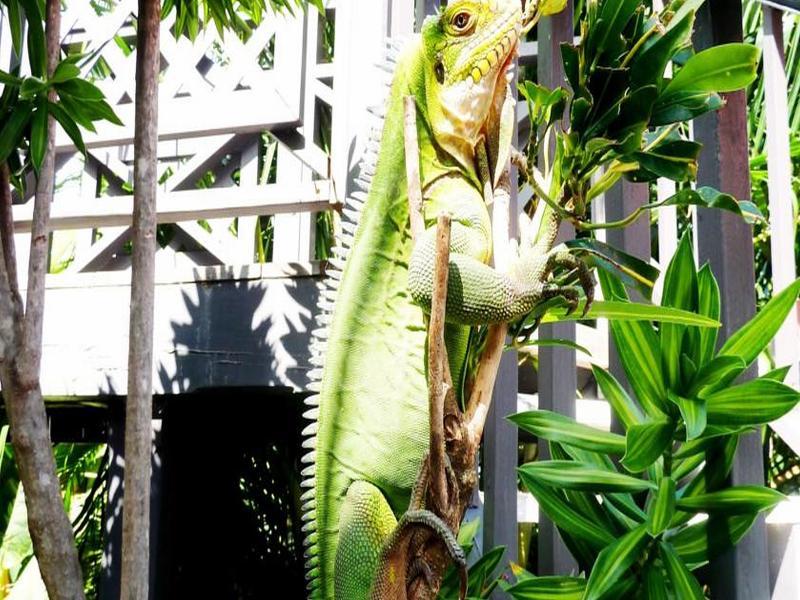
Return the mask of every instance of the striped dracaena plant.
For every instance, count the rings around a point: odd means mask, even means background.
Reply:
[[[549,445],[552,460],[524,464],[519,470],[520,482],[535,496],[543,512],[554,522],[585,576],[577,577],[536,578],[523,573],[514,586],[505,586],[512,597],[522,599],[553,597],[591,600],[609,597],[666,598],[669,592],[682,599],[705,598],[693,571],[741,540],[760,513],[772,509],[784,496],[762,485],[729,486],[728,479],[739,438],[788,413],[800,400],[800,393],[781,382],[789,369],[778,369],[752,379],[745,375],[792,310],[800,291],[800,279],[769,302],[717,350],[718,328],[663,323],[658,327],[647,321],[611,321],[610,331],[632,392],[628,392],[609,372],[594,366],[594,376],[625,433],[609,433],[542,409],[513,415],[512,422]],[[684,237],[664,276],[662,306],[685,309],[718,320],[721,301],[718,286],[707,264],[696,270],[690,237]],[[625,287],[617,280],[600,273],[604,296],[627,303]]]

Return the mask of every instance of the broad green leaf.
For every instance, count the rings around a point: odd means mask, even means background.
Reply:
[[[755,317],[733,334],[725,343],[719,351],[719,355],[727,355],[740,356],[745,362],[749,366],[766,347],[780,328],[796,304],[797,297],[800,292],[800,278],[777,294],[757,313]]]
[[[707,413],[705,400],[698,398],[685,398],[670,391],[668,394],[669,399],[678,407],[686,427],[686,440],[690,441],[702,435],[706,427],[707,421]]]
[[[6,161],[13,150],[19,145],[22,140],[22,134],[31,117],[33,109],[33,105],[28,102],[21,102],[5,121],[0,132],[0,163]]]
[[[673,455],[672,477],[675,481],[679,481],[690,474],[693,471],[702,465],[705,460],[705,456],[700,451],[689,455],[682,459],[678,459]]]
[[[647,528],[643,525],[629,532],[600,553],[592,569],[587,585],[584,600],[597,600],[605,595],[623,576],[628,569],[640,556],[648,541]]]
[[[658,536],[666,530],[674,514],[676,501],[676,485],[674,480],[670,477],[664,476],[661,481],[653,502],[649,505],[647,526],[649,534],[654,537]]]
[[[665,88],[664,95],[685,91],[720,92],[731,92],[744,88],[755,79],[759,57],[759,49],[753,45],[733,43],[715,46],[700,52],[690,58]]]
[[[617,434],[604,431],[578,423],[572,419],[559,414],[544,410],[536,410],[513,415],[508,418],[519,427],[540,438],[571,445],[588,450],[614,454],[622,454],[625,450],[625,438]]]
[[[54,71],[53,76],[49,78],[49,83],[61,83],[79,76],[81,72],[79,67],[69,60],[64,60],[59,63]]]
[[[42,13],[41,6],[37,0],[16,0],[23,6],[25,13],[25,21],[27,28],[27,48],[31,74],[35,77],[42,79],[47,75],[45,53],[47,48],[46,44],[44,28],[44,17]]]
[[[44,157],[47,146],[48,130],[47,132],[48,118],[47,103],[46,99],[36,102],[36,109],[32,116],[30,145],[31,151],[31,162],[37,174],[38,173]]]
[[[609,46],[617,40],[625,27],[632,17],[639,4],[638,0],[614,0],[601,3],[597,20],[590,29],[589,40],[587,44],[588,54],[596,60]]]
[[[76,100],[87,101],[99,101],[105,98],[101,90],[91,83],[81,79],[69,79],[60,83],[56,86],[60,94],[67,94],[73,96]]]
[[[497,568],[505,553],[505,547],[499,546],[482,555],[474,564],[469,567],[468,576],[468,595],[481,598],[496,585],[496,581],[487,583],[487,579],[490,578]]]
[[[653,482],[633,477],[613,471],[597,468],[590,464],[566,460],[552,460],[528,463],[520,467],[520,471],[552,487],[598,493],[605,492],[636,492],[656,488]]]
[[[612,374],[596,365],[592,365],[592,371],[604,398],[608,401],[614,412],[620,420],[626,429],[643,421],[644,417],[638,406]]]
[[[519,471],[520,479],[525,487],[535,496],[541,509],[553,522],[556,526],[568,533],[588,543],[596,549],[602,548],[613,542],[615,538],[610,532],[597,525],[594,521],[588,519],[572,508],[558,492],[529,476],[524,471]]]
[[[516,600],[582,600],[587,581],[583,578],[555,576],[544,576],[542,577],[533,577],[524,579],[512,586],[505,588],[505,592]]]
[[[565,242],[565,245],[579,255],[583,257],[588,266],[596,266],[622,278],[625,284],[631,287],[635,286],[648,300],[652,294],[653,287],[659,275],[659,270],[648,263],[592,238],[579,238]]]
[[[666,395],[658,337],[649,322],[627,322],[612,320],[609,325],[615,346],[629,382],[639,403],[648,415],[655,417],[662,417],[666,411]],[[625,299],[625,292],[620,283],[615,281],[609,276],[601,272],[598,275],[605,298]]]
[[[663,35],[659,35],[657,40],[641,51],[631,64],[631,84],[636,86],[651,83],[656,83],[660,85],[667,65],[677,50],[689,41],[694,20],[694,13],[692,12],[671,21],[669,26]]]
[[[697,276],[694,260],[691,236],[686,234],[682,238],[665,274],[661,305],[695,312],[697,304]],[[661,353],[667,385],[671,389],[677,389],[680,381],[680,363],[681,349],[685,327],[678,325],[664,323],[661,328],[659,334]]]
[[[667,540],[681,559],[686,563],[692,565],[700,565],[709,561],[740,541],[751,527],[757,516],[756,512],[751,514],[712,518],[685,528]]]
[[[668,577],[676,594],[676,597],[682,600],[705,600],[705,596],[697,580],[687,567],[681,558],[669,543],[661,542],[659,545],[659,551]]]
[[[800,400],[800,393],[785,384],[770,379],[756,379],[723,390],[704,395],[706,402],[708,423],[722,425],[751,425],[766,424],[779,418],[791,410]]]
[[[611,321],[634,321],[641,322],[648,321],[666,323],[673,323],[703,327],[719,327],[719,322],[709,318],[692,312],[649,304],[629,302],[609,301],[595,301],[585,316],[582,312],[583,301],[577,310],[567,316],[565,307],[553,309],[542,319],[542,323],[549,323],[559,321],[579,321],[605,318]]]
[[[657,420],[634,425],[628,429],[626,437],[626,451],[621,462],[626,469],[632,472],[641,472],[651,465],[661,456],[671,443],[674,426],[672,422],[665,420]]]
[[[702,393],[709,393],[725,387],[734,381],[745,369],[746,365],[743,359],[737,356],[719,356],[704,365],[696,374],[693,379],[687,395],[693,397]]]
[[[719,321],[721,308],[720,303],[720,291],[709,265],[705,264],[698,272],[697,276],[698,286],[698,313]],[[701,372],[704,365],[711,360],[714,355],[718,333],[718,329],[708,328],[697,329],[698,339],[697,348],[695,354]]]
[[[699,91],[686,91],[688,92],[673,93],[668,96],[659,98],[653,108],[650,120],[650,126],[657,126],[691,120],[710,111],[718,110],[724,106],[724,102],[718,94]]]
[[[738,201],[732,196],[718,191],[710,187],[702,187],[695,189],[686,188],[665,199],[645,205],[644,208],[653,209],[665,206],[698,206],[706,208],[715,208],[733,212],[749,222],[763,220],[763,216],[756,206],[749,202]]]
[[[669,600],[667,593],[668,586],[662,569],[656,563],[648,562],[643,574],[644,584],[644,594],[642,597],[648,600]]]
[[[745,514],[770,510],[787,498],[782,493],[763,486],[735,486],[722,490],[680,499],[677,503],[678,508],[687,512],[721,513],[726,515]]]
[[[480,519],[472,519],[474,520],[463,523],[458,532],[457,541],[462,548],[472,545],[475,537],[480,528],[481,523]]]
[[[637,151],[632,153],[630,158],[639,164],[640,170],[629,174],[630,178],[644,181],[653,180],[658,177],[664,177],[677,182],[684,182],[696,176],[697,165],[696,161],[700,148],[699,143],[682,140],[671,140],[647,151]]]

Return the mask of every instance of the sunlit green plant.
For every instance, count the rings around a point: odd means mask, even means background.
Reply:
[[[730,486],[727,480],[740,437],[788,413],[800,400],[800,393],[781,382],[789,368],[778,369],[750,380],[743,376],[772,339],[794,306],[800,290],[800,280],[779,294],[717,350],[717,328],[664,323],[657,327],[646,321],[612,321],[609,328],[633,393],[629,394],[611,374],[595,366],[594,374],[625,434],[605,432],[544,409],[512,415],[512,422],[549,444],[553,460],[528,463],[518,469],[522,484],[535,495],[543,512],[554,522],[586,577],[524,578],[507,590],[514,598],[539,598],[544,590],[563,592],[559,598],[592,599],[629,596],[662,597],[667,589],[680,599],[705,598],[692,572],[737,542],[745,535],[759,514],[774,507],[784,496],[762,485]],[[708,265],[696,271],[690,238],[684,237],[665,274],[662,305],[696,312],[718,320],[721,301],[718,287]],[[616,279],[601,273],[601,282],[605,296],[627,302],[625,287]]]

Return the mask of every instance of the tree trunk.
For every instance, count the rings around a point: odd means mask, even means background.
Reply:
[[[149,577],[150,475],[151,471],[154,280],[156,233],[158,95],[160,4],[159,0],[139,0],[137,42],[134,166],[133,254],[129,336],[128,391],[125,432],[125,475],[124,482],[121,596],[122,600],[144,600],[148,599]]]
[[[11,193],[7,165],[0,166],[0,188],[2,251],[0,294],[8,299],[2,303],[7,315],[2,332],[4,338],[0,344],[0,376],[16,459],[25,495],[28,525],[40,571],[50,599],[84,599],[82,576],[71,524],[65,512],[50,439],[48,423],[39,380],[42,349],[42,332],[48,252],[48,223],[54,188],[55,168],[55,121],[51,116],[48,120],[48,141],[36,188],[26,302],[23,310],[17,282],[11,211]],[[58,62],[60,53],[60,1],[48,0],[46,14],[47,72],[52,74]]]

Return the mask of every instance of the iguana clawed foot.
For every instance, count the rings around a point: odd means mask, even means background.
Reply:
[[[443,544],[450,558],[458,569],[460,578],[460,591],[459,598],[463,600],[467,592],[467,568],[466,557],[454,534],[444,521],[431,511],[425,510],[410,510],[402,516],[381,557],[380,568],[371,593],[372,600],[401,600],[407,598],[407,589],[414,580],[421,577],[427,586],[432,587],[431,571],[422,556],[409,556],[410,553],[420,552],[422,547],[417,536],[425,529]]]
[[[550,275],[558,267],[576,271],[579,285],[583,291],[586,299],[582,315],[586,316],[594,300],[594,279],[588,266],[579,258],[565,249],[555,248],[547,256],[547,265],[546,269]],[[578,308],[580,301],[578,291],[575,286],[557,286],[549,283],[550,287],[548,291],[549,297],[563,296],[568,304],[568,315],[572,313]]]

